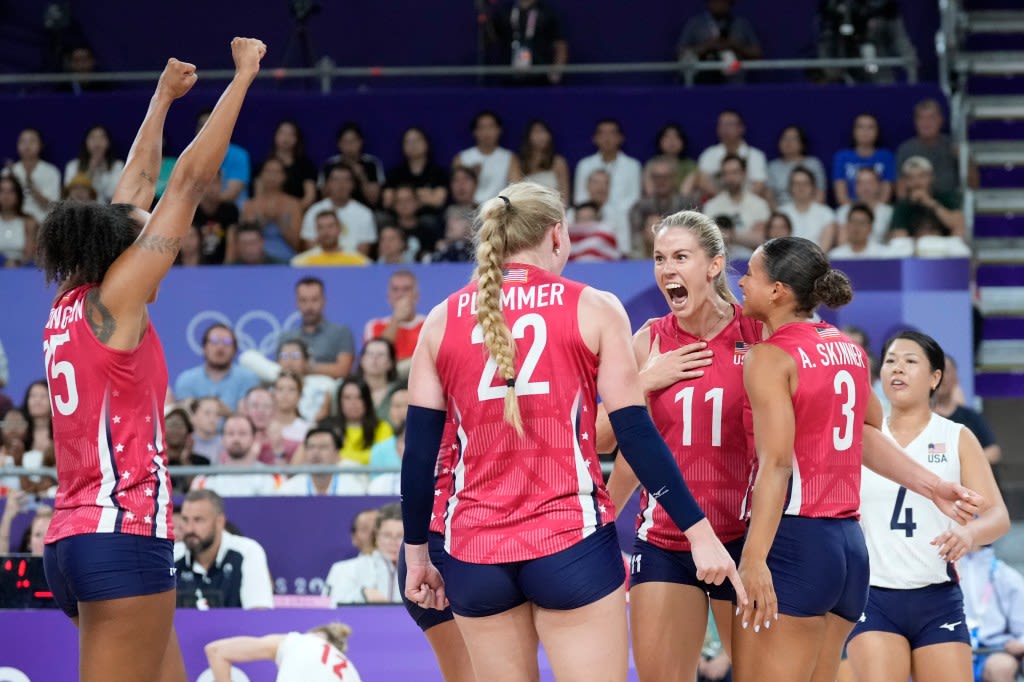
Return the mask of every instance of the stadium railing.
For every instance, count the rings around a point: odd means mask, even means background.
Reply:
[[[337,67],[330,58],[324,57],[312,68],[263,69],[258,78],[275,80],[298,79],[317,79],[322,93],[331,93],[335,79],[354,79],[419,78],[440,79],[458,77],[487,77],[545,75],[550,71],[551,66],[536,66],[526,69],[509,66],[451,65],[417,66],[379,66]],[[872,67],[903,69],[908,83],[916,83],[918,79],[918,62],[916,56],[900,57],[811,59],[784,59],[744,61],[737,66],[741,71],[786,71],[816,69],[852,69]],[[698,72],[724,72],[737,65],[721,61],[696,61],[684,60],[662,62],[596,63],[567,64],[558,69],[562,74],[608,74],[679,73],[686,86],[693,85]],[[86,74],[48,73],[0,74],[0,85],[27,85],[34,84],[152,82],[159,77],[160,71],[122,71]],[[234,75],[233,69],[203,71],[204,80],[230,80]]]

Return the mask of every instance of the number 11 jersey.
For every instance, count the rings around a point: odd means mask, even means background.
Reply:
[[[166,466],[163,408],[167,387],[167,371],[162,346],[150,321],[138,346],[128,352],[107,347],[96,338],[86,317],[86,299],[93,286],[87,285],[67,291],[54,304],[44,331],[44,355],[51,400],[53,436],[58,482],[54,516],[45,539],[48,544],[70,536],[93,533],[125,533],[173,540],[170,482]]]
[[[578,324],[579,299],[586,286],[529,265],[509,264],[505,270],[501,296],[503,313],[515,341],[516,391],[525,434],[521,437],[504,419],[505,382],[489,355],[476,316],[477,285],[474,281],[448,298],[446,330],[437,354],[437,368],[457,434],[450,463],[452,480],[444,517],[445,550],[459,560],[484,564],[508,563],[539,558],[567,549],[614,520],[614,510],[605,488],[594,443],[598,357],[585,345]]]

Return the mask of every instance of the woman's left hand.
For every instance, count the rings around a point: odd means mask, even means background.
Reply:
[[[948,562],[955,562],[971,551],[975,544],[973,531],[970,526],[953,525],[947,530],[932,540],[930,544],[939,547],[939,557]]]

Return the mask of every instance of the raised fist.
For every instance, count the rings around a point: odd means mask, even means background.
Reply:
[[[231,42],[232,55],[236,68],[236,72],[253,76],[259,71],[260,62],[266,53],[266,45],[259,39],[235,37]]]
[[[192,64],[180,61],[170,57],[159,79],[157,90],[174,100],[187,94],[197,80],[196,67]]]

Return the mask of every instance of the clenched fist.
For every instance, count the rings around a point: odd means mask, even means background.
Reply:
[[[259,39],[235,37],[231,42],[232,55],[237,73],[252,76],[258,73],[261,59],[265,56],[267,49],[265,44]]]
[[[157,92],[172,100],[177,99],[187,94],[197,80],[196,66],[190,63],[182,62],[174,58],[170,58],[167,63],[158,81]]]

